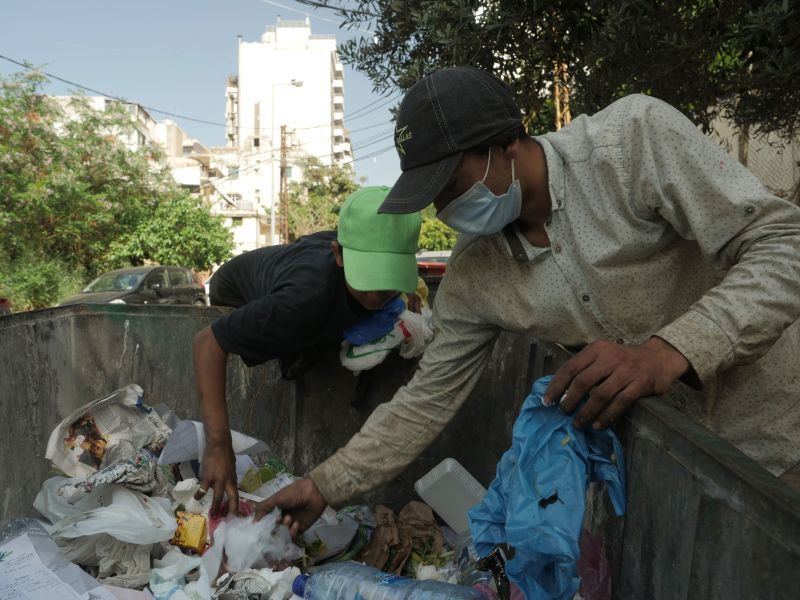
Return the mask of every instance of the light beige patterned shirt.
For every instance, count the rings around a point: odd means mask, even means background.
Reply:
[[[460,238],[433,307],[437,333],[412,381],[397,392],[392,401],[378,407],[351,442],[310,473],[326,500],[334,506],[395,476],[427,446],[455,414],[477,382],[500,330],[528,332],[540,339],[573,346],[603,338],[636,344],[658,334],[686,356],[704,385],[701,393],[677,383],[672,394],[681,409],[778,475],[800,461],[800,324],[794,322],[800,317],[800,209],[769,194],[756,178],[695,128],[680,112],[655,99],[635,94],[618,101],[592,117],[582,116],[561,131],[535,138],[545,152],[553,211],[546,227],[552,245],[548,248],[533,248],[519,233],[511,245],[504,234]]]

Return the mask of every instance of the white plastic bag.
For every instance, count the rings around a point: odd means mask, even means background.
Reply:
[[[432,314],[429,308],[423,307],[421,313],[419,314],[406,310],[400,316],[400,320],[405,328],[405,333],[403,341],[400,346],[399,354],[404,358],[413,358],[422,355],[434,336],[434,330],[432,324]]]
[[[383,362],[391,351],[396,347],[401,344],[405,336],[403,328],[398,320],[389,333],[369,343],[356,346],[344,340],[340,354],[340,362],[346,368],[357,373],[361,371],[368,370]]]
[[[71,506],[63,496],[58,496],[57,490],[66,479],[57,477],[47,481],[34,501],[34,507],[54,523],[49,532],[57,541],[61,538],[76,538],[105,533],[121,541],[137,544],[152,544],[170,539],[176,528],[176,521],[169,511],[169,499],[146,496],[116,484],[110,484],[94,490]]]
[[[253,568],[261,568],[295,560],[303,556],[304,551],[292,542],[288,528],[278,524],[281,512],[278,508],[257,522],[253,521],[255,516],[230,518],[219,524],[214,533],[213,545],[203,556],[203,564],[214,582],[224,554],[226,558],[226,564],[229,571],[237,572]]]
[[[431,322],[431,310],[423,307],[421,315],[407,310],[401,313],[392,330],[385,335],[369,343],[356,346],[344,340],[340,354],[340,362],[346,368],[357,373],[361,371],[368,370],[383,362],[391,351],[399,346],[401,357],[410,358],[420,356],[433,338],[434,332]]]
[[[150,583],[150,588],[156,600],[211,600],[211,591],[208,575],[200,558],[186,555],[173,547],[161,560],[155,560],[151,574]],[[199,568],[199,577],[197,581],[186,583],[186,574]]]
[[[203,424],[197,421],[185,420],[178,423],[168,440],[159,458],[158,464],[171,464],[194,460],[202,460],[205,447],[205,441]],[[231,431],[231,442],[234,453],[238,455],[246,455],[267,451],[268,447],[264,442],[235,431]]]
[[[150,580],[150,553],[153,543],[165,541],[173,536],[176,526],[175,518],[169,513],[169,500],[165,498],[152,498],[115,484],[106,485],[89,493],[74,504],[70,504],[63,491],[70,488],[65,482],[76,481],[56,476],[45,482],[34,502],[34,507],[54,524],[48,528],[65,558],[77,564],[99,567],[99,579],[104,583],[126,587],[140,587]]]

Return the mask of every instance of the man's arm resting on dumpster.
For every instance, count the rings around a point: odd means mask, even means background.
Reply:
[[[774,344],[786,328],[800,316],[800,209],[771,195],[753,175],[714,144],[675,109],[659,101],[647,99],[643,110],[627,121],[624,153],[630,174],[630,205],[638,216],[656,222],[666,222],[683,238],[696,240],[706,260],[726,274],[721,283],[709,291],[684,314],[654,333],[654,337],[638,347],[614,348],[613,342],[601,342],[590,345],[560,369],[547,391],[547,398],[554,402],[567,395],[562,407],[570,413],[591,389],[590,399],[575,418],[579,427],[594,422],[597,428],[609,425],[640,396],[662,393],[689,368],[701,385],[726,368],[755,361]]]
[[[231,442],[231,436],[225,395],[227,354],[218,343],[209,325],[195,336],[193,347],[193,358],[197,390],[206,443],[203,459],[202,477],[202,490],[213,489],[212,514],[217,514],[223,499],[223,495],[227,496],[229,514],[238,514],[238,493],[236,483],[235,460]]]

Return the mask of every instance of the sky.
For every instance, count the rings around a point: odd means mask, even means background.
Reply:
[[[336,34],[339,44],[355,34],[339,28],[335,14],[327,10],[316,10],[290,0],[5,0],[0,25],[0,55],[19,61],[27,61],[58,77],[153,108],[219,124],[203,124],[150,111],[155,120],[173,119],[191,136],[210,146],[224,145],[225,84],[227,76],[237,72],[237,34],[246,41],[257,41],[268,25],[274,25],[278,16],[285,20],[298,20],[309,14],[313,34]],[[373,185],[391,185],[400,173],[398,157],[393,148],[373,158],[359,159],[391,145],[391,140],[374,144],[369,142],[392,132],[390,108],[395,102],[383,103],[366,77],[345,64],[345,126],[352,130],[356,176]],[[44,93],[58,95],[71,93],[70,85],[52,80]],[[0,58],[0,76],[8,76],[23,68]]]

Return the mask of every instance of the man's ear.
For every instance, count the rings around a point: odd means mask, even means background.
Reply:
[[[338,241],[331,241],[331,248],[333,252],[337,266],[343,267],[343,257],[342,248]]]
[[[502,149],[502,151],[506,158],[511,159],[519,159],[523,150],[523,140],[519,139],[515,139],[515,140]]]

